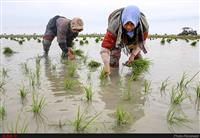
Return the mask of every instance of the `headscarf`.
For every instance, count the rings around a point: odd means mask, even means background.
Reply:
[[[125,7],[122,13],[121,19],[123,26],[128,22],[129,22],[133,23],[135,27],[138,25],[140,17],[140,11],[138,7],[133,5]],[[132,32],[127,32],[127,36],[128,35],[131,37],[135,36],[134,35],[134,31],[130,31]]]
[[[76,17],[72,19],[71,24],[71,28],[74,29],[83,30],[83,23],[82,19],[81,19],[77,17]]]

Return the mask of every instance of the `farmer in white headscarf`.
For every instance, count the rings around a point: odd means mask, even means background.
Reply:
[[[114,11],[109,15],[108,22],[108,27],[103,41],[102,44],[101,52],[100,52],[102,59],[104,63],[104,71],[108,74],[110,74],[110,67],[117,68],[119,67],[119,61],[121,54],[121,49],[123,49],[126,55],[130,55],[129,58],[125,64],[128,65],[130,64],[136,59],[142,58],[141,53],[141,49],[144,53],[148,53],[147,52],[144,46],[146,38],[147,38],[148,34],[149,27],[145,16],[139,9],[137,6],[131,6],[133,5],[122,8],[121,8]]]
[[[51,43],[56,36],[57,36],[57,41],[62,51],[62,57],[71,60],[75,59],[75,57],[71,49],[72,45],[72,42],[78,35],[83,29],[83,23],[82,19],[76,17],[71,20],[66,18],[62,16],[57,15],[49,20],[48,24],[47,24],[45,33],[43,37],[43,44],[44,54],[47,56],[51,45]]]

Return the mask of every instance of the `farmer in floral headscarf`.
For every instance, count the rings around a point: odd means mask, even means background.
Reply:
[[[62,51],[62,57],[71,60],[75,59],[75,57],[71,49],[73,39],[78,36],[79,32],[81,32],[83,29],[83,23],[82,19],[78,18],[74,18],[71,20],[61,16],[57,15],[49,20],[48,24],[47,24],[45,33],[43,37],[43,47],[45,55],[48,55],[49,49],[51,45],[51,43],[55,37],[56,35],[57,37],[57,41]]]
[[[124,64],[128,65],[133,61],[138,58],[142,58],[140,51],[142,50],[144,53],[148,53],[147,52],[144,46],[145,41],[148,35],[148,31],[149,27],[146,19],[144,14],[140,11],[138,7],[134,6],[126,6],[128,7],[118,9],[113,12],[109,15],[108,22],[108,27],[104,39],[102,43],[102,48],[100,53],[103,61],[104,63],[104,71],[108,74],[110,74],[110,67],[116,68],[119,67],[119,61],[121,54],[122,47],[126,55],[130,55],[128,61]]]

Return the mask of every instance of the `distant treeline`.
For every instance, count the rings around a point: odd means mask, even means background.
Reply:
[[[166,34],[162,35],[156,34],[149,34],[148,38],[170,38],[185,39],[200,39],[200,35],[172,35],[174,34],[170,35]],[[44,36],[41,34],[35,34],[36,33],[32,34],[0,34],[0,38],[9,37],[18,37],[16,38],[25,37],[34,37],[32,38],[37,37],[35,38],[40,37]],[[79,37],[104,37],[105,34],[98,34],[92,33],[94,34],[79,34]]]

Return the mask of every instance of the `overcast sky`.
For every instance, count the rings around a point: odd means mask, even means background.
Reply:
[[[185,26],[191,27],[199,32],[200,25],[199,16],[200,13],[199,8],[199,0],[166,0],[168,1],[160,0],[61,0],[45,0],[41,1],[33,0],[1,0],[1,33],[7,33],[20,34],[25,33],[30,34],[34,33],[43,34],[45,30],[45,27],[49,19],[56,15],[61,15],[71,19],[74,17],[81,17],[84,22],[84,31],[81,33],[105,33],[107,26],[107,19],[109,15],[113,10],[130,5],[137,5],[142,12],[146,15],[149,25],[149,31],[152,35],[156,33],[161,34],[167,33],[168,34],[176,34],[182,31],[181,28]]]

